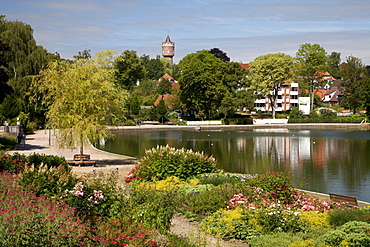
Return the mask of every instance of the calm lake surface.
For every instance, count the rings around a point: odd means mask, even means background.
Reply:
[[[217,159],[218,167],[228,172],[246,173],[253,174],[282,171],[291,173],[295,185],[304,189],[324,193],[330,192],[356,196],[359,200],[370,202],[370,131],[352,130],[303,130],[279,128],[268,128],[237,131],[224,131],[152,130],[143,131],[125,130],[114,131],[116,138],[106,141],[104,145],[97,147],[103,150],[115,153],[127,155],[139,158],[144,154],[146,149],[150,149],[159,145],[168,145],[172,147],[192,149],[212,155]]]

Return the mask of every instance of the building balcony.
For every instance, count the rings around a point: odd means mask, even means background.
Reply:
[[[254,101],[256,102],[254,103],[266,103],[266,99],[258,99]]]
[[[298,95],[298,91],[290,91],[290,95]]]

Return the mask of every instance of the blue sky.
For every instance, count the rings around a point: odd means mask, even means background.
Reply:
[[[334,51],[342,53],[342,62],[350,55],[360,58],[366,64],[370,64],[370,0],[261,0],[257,1],[241,0],[237,1],[231,0],[101,0],[0,0],[1,12],[9,20],[19,20],[32,26],[37,44],[42,46],[52,53],[56,51],[64,58],[71,58],[79,52],[89,48],[93,54],[102,50],[115,49],[119,54],[126,50],[135,50],[139,56],[146,54],[153,58],[157,55],[161,55],[161,45],[168,33],[175,44],[175,63],[179,62],[186,55],[197,51],[216,47],[226,52],[232,61],[249,63],[259,56],[271,53],[281,52],[294,56],[300,45],[306,43],[319,43],[329,54]]]

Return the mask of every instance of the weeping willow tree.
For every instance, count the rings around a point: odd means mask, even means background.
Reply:
[[[47,107],[47,120],[53,129],[58,129],[55,133],[58,142],[58,146],[62,148],[69,148],[80,147],[80,154],[83,154],[83,147],[90,140],[96,140],[108,136],[109,132],[107,131],[106,126],[123,120],[124,107],[127,96],[127,93],[114,83],[113,51],[104,51],[99,53],[91,59],[78,59],[72,62],[63,60],[50,63],[47,69],[42,71],[38,80],[34,81],[34,88],[37,92],[37,96],[43,105]]]

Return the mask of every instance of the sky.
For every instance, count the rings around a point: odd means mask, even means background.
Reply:
[[[62,58],[71,59],[80,51],[89,50],[94,54],[103,50],[116,50],[118,55],[127,50],[135,50],[138,56],[149,55],[151,59],[162,54],[161,46],[168,34],[175,45],[174,61],[176,65],[185,56],[200,50],[221,49],[235,62],[249,63],[259,56],[281,52],[294,57],[301,44],[318,44],[324,48],[328,54],[339,51],[343,63],[351,55],[361,59],[364,64],[370,64],[370,0],[364,0],[215,0],[62,0],[0,0],[0,15],[6,15],[6,19],[12,21],[21,21],[33,27],[35,41],[52,53],[58,52]]]

